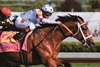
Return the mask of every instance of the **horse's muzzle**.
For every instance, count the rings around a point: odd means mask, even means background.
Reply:
[[[85,42],[87,41],[82,41],[83,46],[85,46],[87,48],[92,48],[96,45],[95,44],[94,42],[90,43]]]

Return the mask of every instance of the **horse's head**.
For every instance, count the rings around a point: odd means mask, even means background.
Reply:
[[[63,27],[61,28],[64,34],[64,36],[69,37],[70,36],[75,38],[81,42],[82,42],[83,45],[89,47],[93,47],[94,43],[92,36],[90,33],[90,32],[87,26],[82,17],[73,15],[69,15],[71,16],[58,16],[60,17],[56,20],[58,21],[58,20],[62,22],[65,26],[69,28],[69,29],[72,33],[71,34],[65,33],[66,31],[69,32],[70,33],[67,28],[67,30],[65,30]]]

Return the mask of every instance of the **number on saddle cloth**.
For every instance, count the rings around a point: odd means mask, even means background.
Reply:
[[[13,36],[18,32],[14,31],[3,31],[0,35],[0,45],[1,49],[0,47],[0,52],[7,52],[11,51],[15,52],[13,51],[18,52],[19,48],[18,50],[19,44],[15,39],[14,41]]]
[[[20,48],[20,44],[21,44],[21,46],[24,46],[22,47],[23,50],[27,51],[27,48],[26,45],[27,45],[27,39],[29,35],[32,33],[32,31],[28,33],[28,34],[25,36],[23,40],[21,40],[23,42],[21,43],[15,40],[15,39],[13,39],[13,37],[16,33],[19,33],[15,31],[3,31],[0,36],[0,47],[2,47],[0,48],[0,52],[4,52],[5,51],[5,52],[9,52],[9,51],[15,51],[15,52],[18,52]],[[2,48],[2,49],[1,49]],[[2,50],[2,51],[1,51]]]

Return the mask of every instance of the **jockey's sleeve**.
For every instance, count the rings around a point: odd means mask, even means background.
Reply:
[[[43,11],[38,11],[37,13],[37,17],[40,22],[40,24],[46,24],[44,23],[51,24],[56,24],[56,21],[44,18],[42,12]]]

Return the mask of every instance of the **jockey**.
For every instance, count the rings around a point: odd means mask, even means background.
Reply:
[[[43,8],[40,9],[36,9],[27,11],[21,14],[17,17],[15,21],[15,26],[18,28],[23,29],[26,31],[21,31],[17,34],[16,35],[15,37],[14,35],[14,39],[18,39],[16,38],[20,39],[23,35],[24,34],[28,31],[33,30],[37,27],[41,25],[39,24],[59,24],[62,22],[58,21],[50,20],[48,19],[52,14],[54,12],[53,7],[47,4],[41,7]]]
[[[10,26],[9,25],[7,25],[11,23],[7,21],[11,15],[11,10],[9,8],[5,7],[4,7],[0,9],[0,30],[5,30],[3,29],[8,27],[6,26]]]

